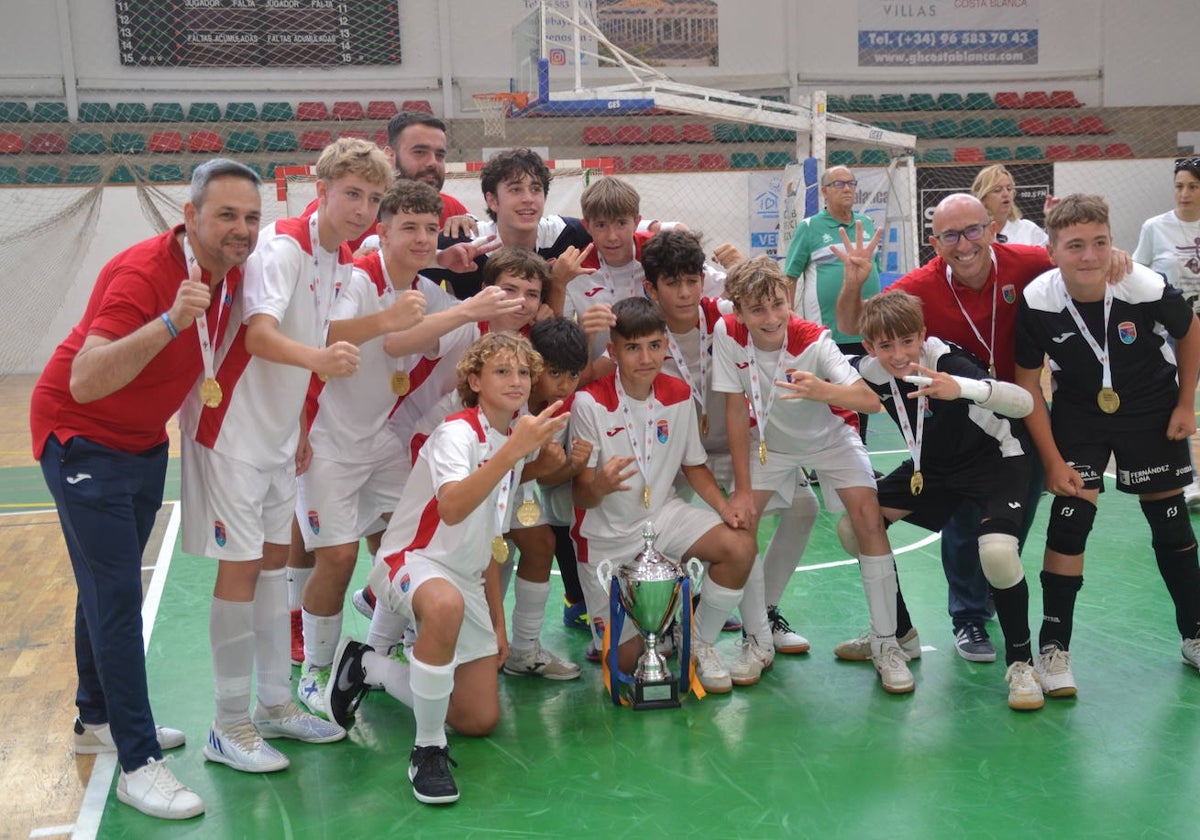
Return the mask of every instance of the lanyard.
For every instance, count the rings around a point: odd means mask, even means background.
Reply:
[[[771,389],[765,403],[758,370],[757,352],[752,340],[748,340],[746,346],[752,405],[757,418],[760,438],[759,449],[759,462],[765,465],[767,454],[765,439],[769,415],[778,393],[773,383],[781,378],[786,355],[786,342],[780,349],[770,381]]]
[[[310,217],[310,240],[313,262],[313,278],[311,286],[319,331],[317,349],[323,349],[326,345],[327,335],[332,307],[336,289],[334,276],[336,272],[337,254],[333,254],[333,266],[329,272],[329,282],[328,297],[323,297],[321,288],[322,282],[321,248],[319,240],[318,225],[318,212],[314,211]]]
[[[640,440],[634,425],[634,418],[619,373],[614,377],[616,390],[622,415],[638,469],[644,481],[643,498],[643,506],[648,509],[651,501],[650,492],[650,470],[656,423],[655,411],[657,407],[652,388],[646,404],[647,414],[643,435]]]
[[[226,288],[227,276],[222,277],[217,310],[217,324],[211,336],[208,325],[206,313],[202,312],[197,315],[195,319],[199,343],[203,362],[205,380],[215,380],[215,355],[213,346],[219,335],[225,308],[228,302]],[[183,249],[189,270],[197,261],[187,236],[185,232],[183,240]]]
[[[952,270],[948,263],[946,267],[946,279],[950,290],[966,322],[981,345],[987,351],[989,375],[994,378],[996,374],[995,361],[995,338],[999,279],[997,262],[994,251],[989,248],[989,254],[992,264],[992,270],[996,277],[993,287],[990,333],[990,343],[984,340],[964,306],[954,286]]]
[[[1065,300],[1065,306],[1083,337],[1102,367],[1102,391],[1112,391],[1112,378],[1110,358],[1107,348],[1107,334],[1113,299],[1112,287],[1106,283],[1103,308],[1104,312],[1104,326],[1105,346],[1102,348],[1095,337],[1090,332],[1067,290],[1060,273],[1058,278],[1059,288]]]
[[[668,346],[671,357],[675,360],[680,373],[680,377],[689,385],[693,397],[699,405],[702,414],[706,413],[709,378],[708,371],[710,361],[708,353],[712,338],[698,322],[700,341],[699,366],[699,382],[693,377],[684,355],[673,333],[667,331]]]
[[[925,415],[928,405],[928,397],[920,396],[916,401],[916,429],[915,434],[908,418],[907,405],[894,378],[888,380],[897,410],[897,420],[913,461],[913,475],[909,485],[913,495],[919,495],[924,486],[921,471],[921,454],[923,443],[923,430]]]
[[[509,498],[509,493],[515,474],[515,468],[509,470],[499,484],[499,493],[494,514],[494,538],[502,535],[507,528],[507,513]],[[478,416],[484,435],[487,446],[487,450],[483,460],[477,467],[480,468],[494,456],[495,449],[491,434],[492,429],[484,411],[481,407],[477,407]]]

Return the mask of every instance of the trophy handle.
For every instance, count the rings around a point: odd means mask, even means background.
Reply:
[[[611,578],[613,566],[611,561],[607,559],[601,559],[596,567],[596,574],[602,588],[606,594],[610,591]]]
[[[686,561],[685,568],[692,582],[693,587],[699,586],[703,571],[702,563],[697,558],[693,557]]]

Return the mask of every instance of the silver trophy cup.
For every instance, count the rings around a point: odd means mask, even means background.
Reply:
[[[644,550],[631,560],[617,567],[615,573],[620,603],[644,642],[644,651],[639,658],[632,676],[632,707],[636,710],[679,707],[678,680],[672,675],[665,658],[658,650],[659,642],[678,612],[684,567],[654,549],[655,534],[652,523],[647,522],[643,530]],[[612,561],[602,560],[598,565],[597,574],[603,587],[608,591],[613,573]],[[685,566],[695,586],[699,581],[703,566],[693,557]]]

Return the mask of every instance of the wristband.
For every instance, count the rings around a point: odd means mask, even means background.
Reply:
[[[168,312],[163,312],[160,317],[166,326],[172,339],[177,338],[179,334],[179,332],[172,320]]]

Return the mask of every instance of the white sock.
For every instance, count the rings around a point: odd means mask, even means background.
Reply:
[[[517,576],[515,583],[515,602],[512,615],[512,623],[510,635],[510,646],[512,651],[527,651],[533,648],[539,639],[550,591],[550,581],[539,583],[527,581]]]
[[[303,590],[313,570],[313,567],[301,568],[286,567],[286,574],[288,590],[288,607],[290,611],[302,609],[303,599]]]
[[[367,637],[366,643],[379,652],[384,652],[400,642],[408,625],[408,619],[390,610],[386,607],[382,598],[377,596],[376,602]]]
[[[509,589],[510,583],[513,577],[514,569],[516,563],[512,558],[515,550],[513,545],[510,541],[508,544],[510,560],[500,565],[500,575],[501,593],[502,599],[506,597]]]
[[[411,708],[415,705],[411,683],[411,665],[376,651],[368,651],[363,654],[362,663],[366,680],[369,684],[382,685],[388,694]]]
[[[694,632],[696,637],[710,644],[715,642],[726,620],[742,598],[743,589],[732,590],[715,583],[711,578],[707,578],[701,592],[699,605],[695,613]]]
[[[745,634],[753,637],[764,647],[772,644],[770,624],[767,615],[764,591],[764,560],[762,555],[756,555],[751,572],[745,583],[739,608]]]
[[[212,653],[217,723],[230,725],[249,716],[255,645],[253,604],[249,602],[233,602],[213,597],[210,606],[210,640]]]
[[[859,555],[859,564],[870,615],[871,629],[875,636],[883,638],[895,636],[897,623],[896,595],[898,587],[893,553],[879,556]]]
[[[455,662],[440,666],[430,665],[412,657],[410,672],[416,733],[415,746],[445,746],[447,742],[445,728],[448,706],[454,683]]]
[[[799,561],[804,553],[820,510],[817,499],[810,486],[797,487],[791,508],[781,513],[776,530],[764,554],[764,571],[765,603],[769,606],[778,606]]]
[[[304,666],[314,665],[322,668],[331,666],[336,648],[341,636],[344,614],[340,611],[332,616],[319,616],[302,609],[304,644]]]
[[[277,706],[291,700],[290,618],[287,606],[287,587],[284,568],[260,571],[256,585],[254,603],[255,665],[257,680],[257,697],[262,706]]]

